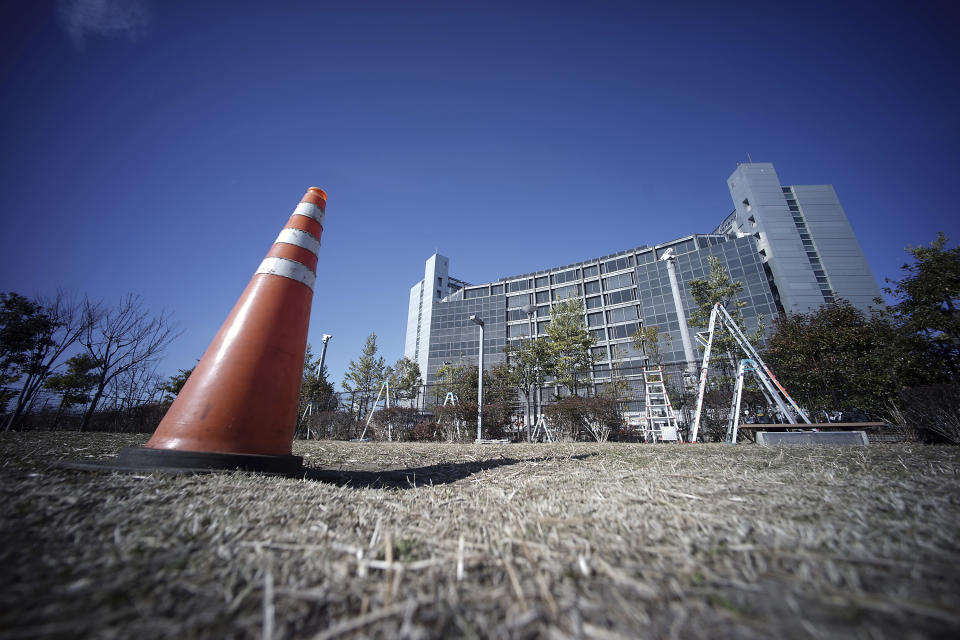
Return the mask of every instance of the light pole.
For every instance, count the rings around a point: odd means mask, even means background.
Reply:
[[[321,353],[320,362],[317,369],[317,377],[319,378],[321,374],[325,361],[325,357],[329,340],[333,337],[329,334],[322,334],[322,349]]]
[[[480,330],[479,335],[478,380],[478,406],[477,429],[477,442],[479,443],[482,438],[482,413],[483,391],[483,352],[484,322],[476,315],[470,315],[470,321],[478,325]]]
[[[535,390],[528,389],[527,400],[527,405],[528,421],[526,426],[528,433],[528,441],[532,440],[532,429],[534,421],[534,397]],[[536,310],[536,305],[529,303],[521,308],[527,314],[528,318],[529,332],[528,339],[532,341],[534,335],[532,319],[533,315]]]
[[[683,307],[683,300],[681,296],[676,270],[674,251],[670,247],[660,257],[660,261],[666,261],[668,274],[681,336],[685,357],[687,361],[687,369],[691,379],[697,375],[696,356],[693,348]]]
[[[322,348],[320,360],[316,372],[316,377],[319,381],[323,370],[328,341],[332,338],[332,335],[326,334],[322,334]],[[309,403],[306,411],[312,416],[313,402],[312,399]],[[311,430],[308,422],[307,429],[307,439],[310,440]],[[329,409],[329,401],[327,407]]]

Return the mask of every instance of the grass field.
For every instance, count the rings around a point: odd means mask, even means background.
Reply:
[[[471,445],[317,442],[294,443],[310,469],[307,479],[283,479],[239,473],[189,476],[79,472],[56,468],[59,459],[98,460],[144,441],[144,437],[69,433],[0,434],[2,510],[0,542],[0,638],[323,638],[346,637],[413,638],[456,637],[494,638],[958,637],[960,628],[960,449],[909,444],[860,447],[776,447],[708,445]]]

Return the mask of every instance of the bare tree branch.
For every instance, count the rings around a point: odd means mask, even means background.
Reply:
[[[38,298],[37,303],[42,308],[49,321],[41,339],[36,342],[36,346],[22,370],[25,377],[14,409],[7,420],[4,429],[9,430],[15,426],[26,410],[32,404],[43,384],[53,371],[62,364],[61,359],[64,354],[87,330],[94,316],[95,309],[86,298],[78,301],[59,290],[52,299]]]
[[[142,299],[134,294],[127,294],[115,309],[101,308],[94,321],[89,326],[81,339],[81,343],[98,363],[97,369],[98,381],[93,398],[85,414],[80,430],[86,430],[106,387],[116,378],[140,367],[150,370],[171,342],[181,333],[165,311],[153,317],[144,309]]]

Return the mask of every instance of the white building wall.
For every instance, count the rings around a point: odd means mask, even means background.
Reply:
[[[405,345],[405,356],[417,361],[423,376],[427,370],[433,303],[446,295],[448,284],[449,258],[434,253],[425,263],[424,278],[411,289]]]
[[[423,281],[420,281],[411,288],[408,310],[408,318],[406,326],[406,331],[404,352],[404,356],[412,360],[417,360],[417,336],[419,321],[421,295],[423,290]]]

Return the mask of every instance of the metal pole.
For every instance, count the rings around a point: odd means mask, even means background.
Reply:
[[[323,334],[322,339],[322,350],[319,364],[316,371],[316,378],[320,379],[323,370],[327,348],[327,344],[332,336],[328,334]],[[311,434],[311,427],[309,423],[307,425],[307,438],[309,441]],[[308,405],[309,412],[312,417],[312,409],[313,403],[312,401]]]
[[[712,345],[715,329],[718,311],[721,306],[718,302],[712,309],[708,329],[708,336],[703,358],[700,374],[699,386],[697,402],[694,421],[690,437],[689,442],[696,443],[700,424],[708,369]]]
[[[317,377],[319,378],[323,369],[324,365],[328,342],[333,336],[328,334],[323,334],[322,339],[322,348],[320,362],[318,366],[317,373]]]
[[[362,441],[368,428],[384,390],[385,387],[387,387],[387,383],[385,381],[381,386],[379,390],[374,404],[369,414],[364,428],[359,439]]]
[[[527,422],[526,426],[528,438],[528,441],[532,441],[532,428],[534,421],[534,400],[533,396],[535,392],[534,385],[529,385],[532,387],[527,389]],[[528,317],[529,334],[528,339],[531,342],[534,338],[534,332],[532,320],[533,314],[536,309],[535,305],[529,303],[521,308],[527,313]]]
[[[479,442],[482,438],[482,417],[483,395],[483,348],[484,326],[481,322],[480,326],[480,337],[478,375],[478,406],[477,429],[477,439]]]
[[[668,274],[669,278],[683,346],[688,370],[691,375],[696,375],[696,356],[692,344],[683,307],[683,302],[676,273],[675,258],[671,253],[666,259]]]
[[[755,372],[756,363],[751,360],[745,359],[741,359],[738,369],[735,393],[735,399],[733,411],[730,417],[731,423],[728,436],[729,442],[734,445],[737,444],[737,436],[740,418],[742,395],[748,363],[752,365]]]
[[[484,323],[478,316],[474,315],[469,319],[479,326],[479,345],[478,368],[478,395],[477,438],[477,442],[482,441],[482,415],[483,393],[483,361]]]
[[[389,410],[390,408],[390,395],[389,378],[384,383],[385,388],[386,392],[386,409]],[[388,441],[392,441],[392,425],[388,420]]]

